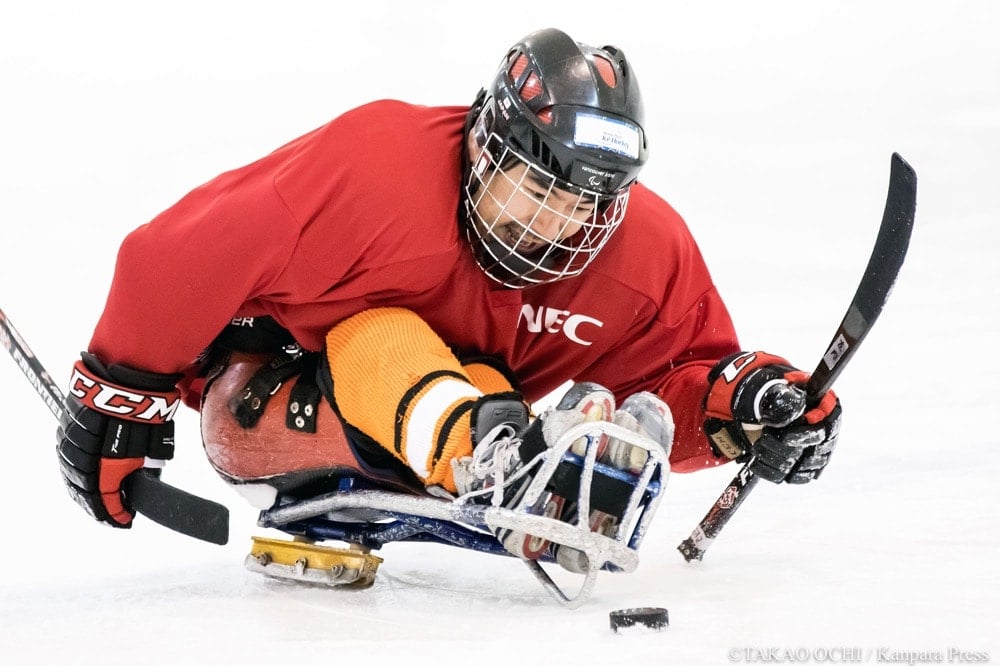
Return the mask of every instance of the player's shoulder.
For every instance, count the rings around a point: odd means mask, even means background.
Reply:
[[[427,106],[389,98],[367,102],[345,112],[332,121],[332,125],[359,126],[376,128],[383,132],[392,133],[398,129],[404,129],[413,124],[424,126],[451,117],[463,120],[468,111],[468,106]]]
[[[411,115],[418,115],[421,110],[429,107],[423,107],[397,99],[385,98],[366,102],[347,111],[340,115],[338,119],[346,121],[357,119],[366,119],[376,117],[387,117]]]
[[[637,182],[631,187],[625,222],[623,222],[622,230],[631,234],[643,234],[649,237],[690,237],[690,232],[684,219],[669,202],[641,182]]]
[[[413,176],[426,178],[428,173],[439,173],[440,163],[461,162],[454,158],[459,148],[468,107],[452,106],[424,106],[393,99],[381,99],[353,108],[330,121],[317,137],[319,144],[325,146],[330,160],[363,159],[370,169],[379,170],[381,178],[387,173],[395,174],[396,178]]]
[[[682,216],[663,198],[641,183],[636,183],[631,189],[625,217],[620,227],[609,243],[607,248],[608,262],[602,267],[619,275],[619,279],[633,285],[646,284],[654,288],[669,280],[693,260],[700,261],[700,253],[695,240]]]

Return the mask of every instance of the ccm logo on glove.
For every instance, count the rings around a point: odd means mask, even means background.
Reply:
[[[146,391],[140,393],[104,380],[97,380],[79,360],[74,366],[71,376],[69,392],[88,408],[113,417],[142,423],[161,424],[172,421],[180,403],[177,391],[165,392]]]

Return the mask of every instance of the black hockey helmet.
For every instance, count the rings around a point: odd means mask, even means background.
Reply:
[[[481,91],[470,113],[469,124],[475,143],[484,151],[468,168],[465,192],[469,236],[481,266],[493,279],[515,288],[578,275],[593,258],[623,219],[629,189],[647,158],[643,103],[636,78],[622,51],[612,45],[597,48],[578,43],[559,29],[544,29],[525,36],[509,50],[489,86]],[[509,229],[500,234],[493,227],[505,222],[503,212],[485,220],[479,213],[477,200],[495,173],[520,162],[528,166],[532,181],[550,181],[549,188],[576,194],[594,213],[584,225],[584,234],[571,241],[532,230],[532,220],[520,219],[523,237],[543,238],[553,243],[543,257],[530,257],[519,248]],[[569,226],[576,228],[579,216]]]
[[[648,155],[644,130],[644,107],[638,83],[622,51],[612,46],[597,48],[578,43],[562,31],[549,28],[527,35],[510,49],[486,92],[476,127],[477,139],[484,138],[486,133],[494,133],[514,150],[550,172],[563,182],[605,194],[612,194],[630,185],[636,178]]]

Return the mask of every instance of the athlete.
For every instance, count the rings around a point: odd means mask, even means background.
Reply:
[[[107,302],[88,347],[72,370],[66,415],[57,433],[60,467],[70,493],[94,518],[115,527],[130,527],[134,514],[121,488],[124,477],[142,467],[161,466],[174,455],[173,419],[181,403],[201,411],[205,449],[216,471],[233,483],[274,490],[257,501],[266,508],[278,492],[314,490],[325,470],[347,463],[388,471],[386,483],[410,484],[447,497],[480,488],[513,460],[496,458],[497,442],[527,441],[530,423],[550,422],[539,436],[547,443],[569,424],[588,418],[616,419],[661,440],[674,471],[688,472],[752,458],[755,472],[773,483],[803,483],[820,476],[836,443],[841,409],[833,392],[808,405],[802,387],[808,376],[777,355],[742,351],[726,308],[683,218],[638,178],[648,154],[642,97],[631,64],[619,48],[582,45],[557,29],[544,29],[526,36],[509,49],[495,75],[470,106],[426,107],[385,99],[356,108],[245,166],[218,175],[127,236],[121,246]],[[533,420],[528,407],[568,382],[574,383],[558,408]],[[617,466],[628,469],[632,451],[607,452]]]

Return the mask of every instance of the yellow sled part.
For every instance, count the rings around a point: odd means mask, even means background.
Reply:
[[[327,585],[343,585],[348,584],[361,587],[371,585],[374,581],[377,569],[384,559],[370,553],[370,549],[353,545],[349,548],[336,548],[303,541],[292,541],[252,537],[252,549],[245,561],[245,566],[248,570],[274,577]]]

